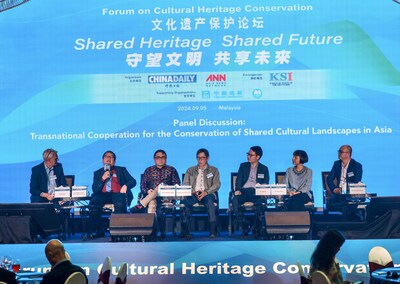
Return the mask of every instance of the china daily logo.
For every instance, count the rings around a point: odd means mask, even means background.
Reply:
[[[149,75],[148,78],[148,83],[151,84],[156,84],[175,83],[196,83],[197,81],[197,75],[193,74],[189,74],[187,75]]]
[[[292,84],[293,84],[293,72],[277,72],[275,73],[270,73],[269,76],[270,85],[275,86],[288,86]]]

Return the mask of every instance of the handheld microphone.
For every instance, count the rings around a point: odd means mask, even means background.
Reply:
[[[110,179],[112,177],[111,166],[110,164],[105,164],[104,166],[104,170],[105,172],[108,171],[110,172]]]
[[[104,171],[111,171],[111,167],[110,164],[105,164],[104,167]]]

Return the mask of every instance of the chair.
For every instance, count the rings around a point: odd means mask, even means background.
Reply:
[[[68,277],[64,283],[65,284],[84,284],[86,283],[86,279],[84,275],[80,272],[74,272]]]
[[[110,257],[107,256],[104,261],[101,269],[99,275],[98,282],[96,283],[101,284],[109,284],[110,275],[111,271],[111,261]]]
[[[311,283],[314,284],[331,284],[331,282],[325,273],[321,271],[318,270],[312,273]]]
[[[310,282],[305,276],[303,268],[300,263],[300,261],[298,261],[297,264],[299,271],[300,280],[300,284],[309,284]]]
[[[125,262],[123,262],[120,267],[116,278],[115,284],[126,284],[127,282],[127,263]]]
[[[275,183],[278,184],[285,184],[285,178],[286,172],[275,172]]]
[[[65,175],[65,179],[68,186],[68,187],[72,188],[71,187],[75,185],[75,175]]]
[[[370,251],[368,255],[369,272],[371,273],[376,270],[390,267],[394,267],[393,261],[391,256],[389,252],[384,248],[380,246],[374,246]]]
[[[326,212],[333,209],[331,204],[329,202],[330,197],[331,199],[332,193],[328,186],[327,182],[327,178],[330,172],[328,171],[322,171],[321,174],[322,180],[323,198],[323,202],[324,212]],[[340,209],[339,211],[341,211]]]

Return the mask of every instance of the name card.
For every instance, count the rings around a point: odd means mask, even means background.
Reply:
[[[163,197],[175,197],[175,186],[163,185],[159,185],[158,190],[158,196]]]
[[[366,185],[364,183],[358,182],[360,183],[349,183],[349,194],[354,195],[366,194]]]
[[[286,184],[257,184],[255,188],[256,190],[256,195],[269,196],[267,195],[277,196],[286,195],[287,193],[287,191]]]
[[[54,197],[57,198],[63,198],[70,197],[70,187],[59,186],[61,187],[56,187],[54,193]]]
[[[184,197],[191,196],[192,194],[192,190],[191,186],[176,186],[176,196],[179,197]]]
[[[88,195],[87,186],[72,186],[71,195],[73,197],[87,197]]]

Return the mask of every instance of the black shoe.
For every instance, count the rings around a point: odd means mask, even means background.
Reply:
[[[130,208],[129,212],[130,210],[130,213],[145,213],[146,209],[144,206],[137,204],[137,205],[131,208]]]

